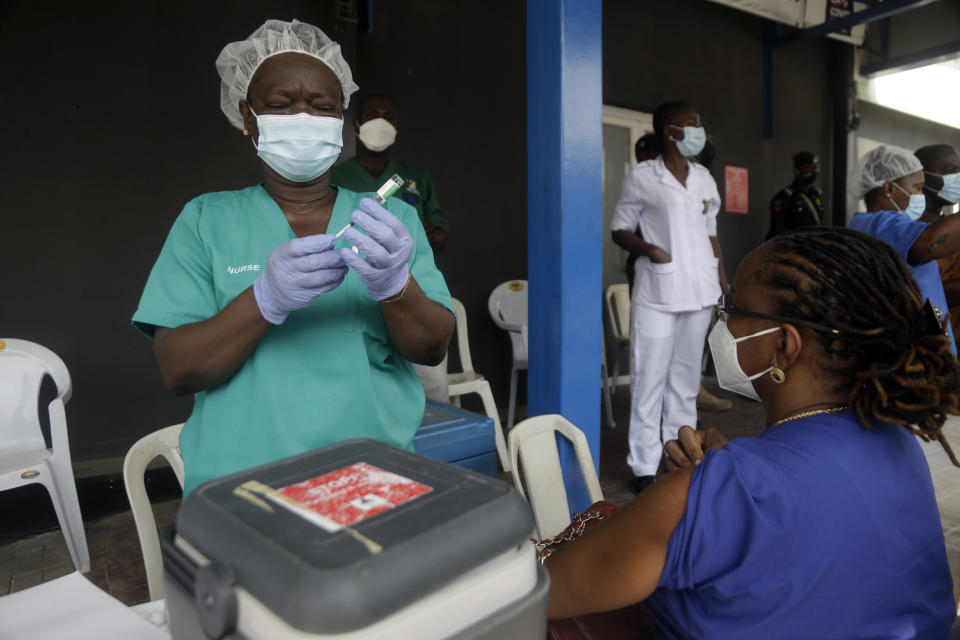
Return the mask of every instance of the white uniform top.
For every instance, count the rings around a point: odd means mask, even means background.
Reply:
[[[685,189],[664,165],[660,157],[637,164],[624,179],[621,196],[611,223],[611,231],[624,230],[634,232],[639,227],[645,241],[661,247],[671,255],[672,262],[664,264],[653,263],[644,255],[636,260],[632,300],[654,309],[673,312],[698,310],[716,304],[721,292],[718,279],[718,260],[714,255],[710,237],[717,234],[716,217],[721,203],[716,184],[707,169],[696,163],[688,162],[689,170]]]

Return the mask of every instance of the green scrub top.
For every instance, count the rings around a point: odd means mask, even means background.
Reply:
[[[309,307],[291,312],[283,325],[272,327],[238,371],[224,383],[195,394],[193,411],[182,432],[180,442],[186,473],[184,495],[210,479],[347,439],[366,437],[409,449],[426,407],[422,387],[411,363],[393,348],[380,310],[359,275],[350,268],[343,282],[334,290],[317,298]],[[188,203],[174,224],[152,270],[132,322],[151,338],[157,326],[172,328],[212,317],[252,284],[262,272],[272,249],[296,237],[276,202],[259,185],[241,190],[204,194]],[[385,206],[404,223],[414,239],[415,249],[409,261],[411,273],[427,297],[452,310],[449,292],[413,208],[393,198]],[[328,227],[333,233],[347,224],[361,197],[372,196],[340,188]],[[350,247],[344,237],[336,245]]]
[[[407,183],[393,196],[413,206],[417,211],[421,222],[427,222],[444,231],[449,231],[446,217],[440,207],[433,179],[429,173],[408,163],[391,158],[381,176],[375,178],[356,162],[354,157],[335,166],[331,173],[331,183],[358,192],[376,192],[389,177],[396,173]]]

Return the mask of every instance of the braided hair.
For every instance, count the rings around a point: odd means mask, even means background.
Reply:
[[[890,245],[863,233],[840,227],[801,228],[776,236],[767,243],[766,259],[757,272],[758,283],[768,289],[773,300],[773,314],[807,320],[838,330],[839,335],[796,327],[815,336],[824,354],[820,368],[838,382],[833,391],[851,388],[847,404],[857,412],[863,425],[870,429],[871,419],[901,425],[921,439],[939,441],[955,466],[960,464],[941,431],[948,414],[960,415],[960,366],[950,349],[951,341],[925,309],[925,300],[908,266]]]

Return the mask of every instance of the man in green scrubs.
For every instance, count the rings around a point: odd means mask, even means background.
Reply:
[[[394,173],[404,179],[405,185],[393,196],[415,207],[423,225],[429,242],[435,253],[440,252],[446,244],[448,236],[448,225],[446,217],[440,207],[433,179],[428,172],[391,156],[399,124],[396,107],[388,97],[379,95],[370,95],[358,101],[354,128],[357,135],[357,155],[333,167],[331,178],[332,184],[358,192],[374,192]]]
[[[357,156],[337,165],[332,169],[331,180],[333,184],[358,192],[376,191],[394,173],[402,177],[406,185],[393,196],[415,207],[417,211],[428,241],[435,254],[444,249],[448,238],[448,222],[439,204],[433,179],[428,172],[393,157],[392,152],[399,124],[397,109],[387,96],[371,95],[358,100],[354,128],[357,135]],[[449,402],[446,359],[438,366],[414,365],[428,399],[443,403]]]

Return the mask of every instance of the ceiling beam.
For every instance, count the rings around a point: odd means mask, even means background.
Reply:
[[[828,20],[820,24],[798,31],[791,36],[785,36],[778,38],[774,44],[775,48],[786,46],[820,38],[833,33],[886,18],[896,14],[928,4],[937,0],[886,0],[866,9],[853,12],[846,16]]]

